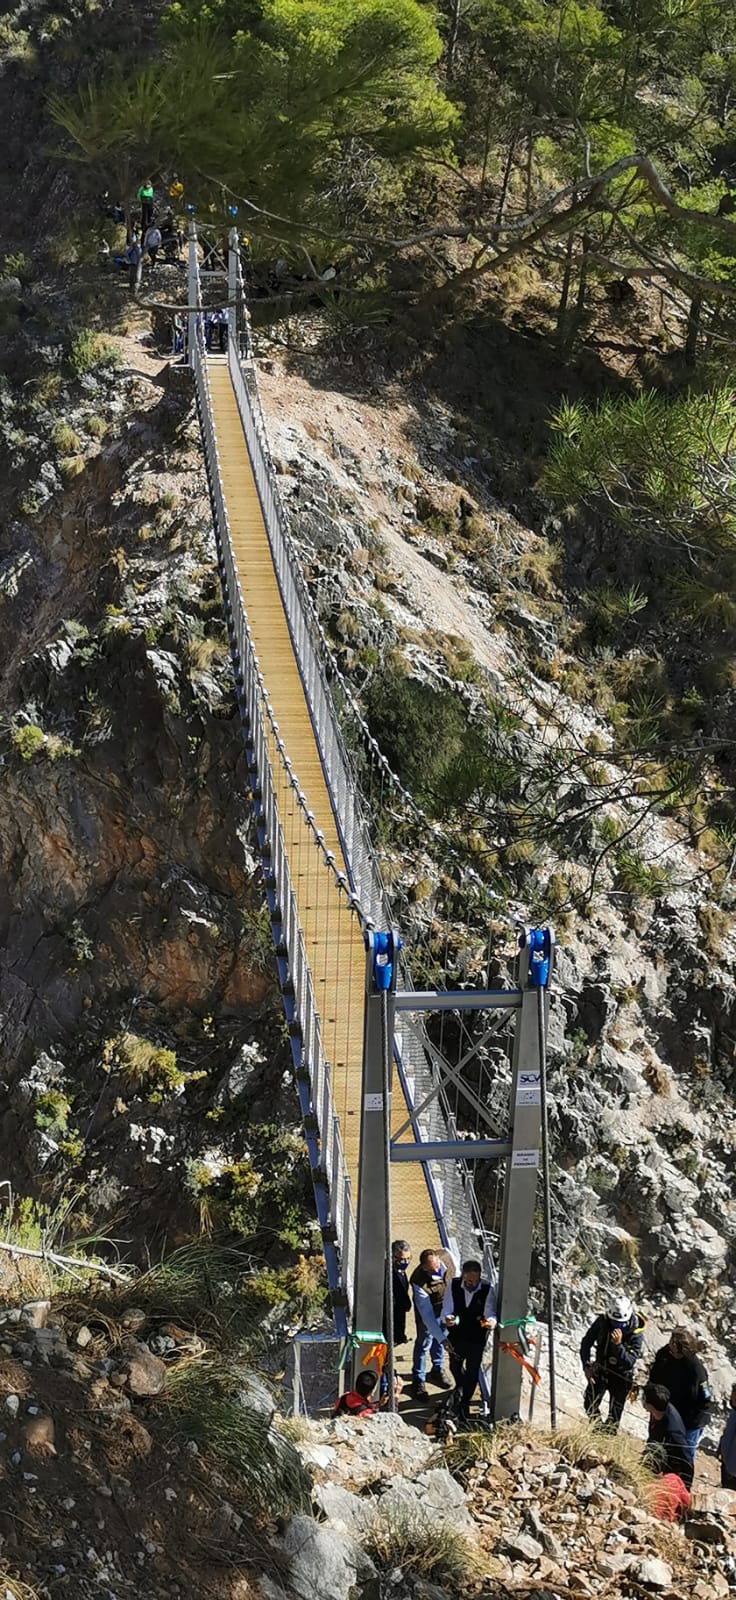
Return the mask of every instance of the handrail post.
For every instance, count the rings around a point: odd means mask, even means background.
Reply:
[[[188,360],[190,367],[194,367],[195,359],[195,349],[197,337],[197,321],[200,309],[199,294],[199,279],[197,259],[197,235],[195,217],[190,217],[188,228],[189,254],[188,259]]]
[[[239,236],[237,227],[233,225],[229,230],[228,243],[228,340],[232,342],[232,346],[235,352],[239,352],[238,332],[238,324],[239,309],[238,302],[238,292]]]

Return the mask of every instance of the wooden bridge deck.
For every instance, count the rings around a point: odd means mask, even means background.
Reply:
[[[208,373],[223,492],[242,595],[262,673],[281,738],[319,830],[342,871],[346,864],[299,671],[294,655],[242,426],[226,361],[208,358]],[[280,758],[274,753],[273,765],[280,814],[305,944],[312,973],[326,1058],[331,1064],[333,1094],[355,1206],[357,1202],[362,1062],[365,953],[361,931],[324,864],[320,864],[311,832],[286,780]],[[392,1224],[394,1236],[408,1239],[416,1261],[421,1250],[440,1243],[425,1175],[419,1163],[401,1164],[392,1167]],[[408,1113],[396,1076],[392,1101],[392,1124],[397,1131]]]

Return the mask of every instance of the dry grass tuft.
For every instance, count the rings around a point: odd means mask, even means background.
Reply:
[[[614,1480],[632,1487],[644,1501],[656,1480],[643,1458],[643,1446],[641,1440],[625,1432],[610,1434],[586,1421],[581,1422],[554,1434],[550,1432],[541,1436],[573,1466],[603,1465]]]

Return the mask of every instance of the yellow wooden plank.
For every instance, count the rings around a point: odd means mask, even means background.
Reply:
[[[280,596],[243,431],[226,361],[208,357],[208,373],[223,492],[240,586],[261,670],[281,738],[315,821],[340,870],[346,870],[337,827]],[[331,1067],[333,1093],[354,1200],[357,1196],[363,1036],[364,945],[357,919],[349,913],[331,875],[320,862],[313,835],[286,782],[271,738],[280,814],[292,871],[292,880],[314,984],[325,1053]],[[438,1243],[437,1226],[421,1166],[400,1164],[392,1170],[392,1218],[394,1235],[408,1238],[416,1257],[422,1248]],[[392,1126],[397,1130],[406,1117],[404,1098],[397,1083],[393,1095]]]

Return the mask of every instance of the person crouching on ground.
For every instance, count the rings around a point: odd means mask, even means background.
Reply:
[[[717,1455],[721,1465],[721,1487],[736,1491],[736,1381],[732,1387],[730,1398],[730,1411],[717,1448]]]
[[[680,1479],[689,1493],[693,1482],[694,1468],[684,1424],[679,1413],[671,1401],[669,1391],[661,1384],[646,1383],[642,1393],[642,1402],[649,1415],[648,1441],[644,1452],[647,1463],[656,1474],[663,1475],[674,1475]]]
[[[442,1312],[444,1324],[448,1331],[448,1348],[451,1373],[455,1383],[458,1396],[458,1414],[467,1420],[470,1404],[476,1388],[489,1332],[496,1325],[496,1289],[483,1278],[480,1262],[469,1260],[463,1264],[460,1276],[451,1280],[446,1289]]]
[[[377,1375],[372,1369],[358,1373],[353,1389],[340,1396],[333,1409],[333,1416],[346,1415],[357,1417],[367,1417],[376,1414],[377,1406],[372,1397],[378,1381]]]
[[[599,1420],[602,1397],[609,1393],[608,1430],[615,1433],[618,1429],[625,1403],[633,1384],[634,1367],[643,1349],[643,1323],[630,1300],[624,1296],[617,1296],[607,1312],[598,1316],[587,1330],[580,1347],[580,1356],[587,1383],[583,1401],[586,1413],[592,1419]],[[595,1360],[590,1359],[595,1347]]]

